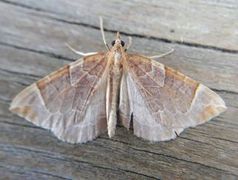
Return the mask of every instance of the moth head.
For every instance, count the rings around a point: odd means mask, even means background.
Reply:
[[[119,47],[120,46],[124,47],[125,46],[125,42],[120,39],[120,34],[121,33],[117,32],[116,39],[111,42],[111,45],[114,46]]]

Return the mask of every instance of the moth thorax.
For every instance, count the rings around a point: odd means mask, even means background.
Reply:
[[[121,58],[122,57],[120,52],[115,52],[114,59],[114,64],[120,64]]]

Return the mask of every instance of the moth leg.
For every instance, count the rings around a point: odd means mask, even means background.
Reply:
[[[174,49],[171,49],[171,50],[165,53],[158,55],[148,57],[152,59],[159,58],[160,58],[168,55],[172,53],[173,51],[174,53]]]
[[[125,49],[126,49],[126,51],[131,47],[132,43],[132,37],[130,35],[128,38],[128,43]]]
[[[103,23],[103,19],[100,15],[99,19],[100,21],[100,28],[102,36],[103,41],[105,46],[108,51],[110,50],[110,49],[106,41],[105,35],[104,32]]]
[[[68,44],[66,42],[66,46],[75,53],[82,56],[87,56],[96,54],[98,52],[94,52],[84,53],[76,50]]]

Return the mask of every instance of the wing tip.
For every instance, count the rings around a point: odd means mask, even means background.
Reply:
[[[199,87],[201,92],[206,96],[203,97],[209,98],[210,101],[209,102],[207,105],[204,105],[205,107],[203,112],[202,115],[205,122],[208,121],[214,117],[215,117],[224,112],[227,110],[227,107],[224,100],[215,92],[207,87],[201,84],[200,85]]]

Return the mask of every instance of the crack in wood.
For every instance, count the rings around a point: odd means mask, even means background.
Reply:
[[[17,166],[14,166],[10,165],[12,166],[6,165],[8,166],[0,165],[0,168],[2,168],[18,174],[22,174],[20,175],[25,174],[27,175],[32,174],[38,174],[50,177],[52,177],[60,179],[70,180],[72,179],[68,178],[57,175],[50,173],[45,172],[36,170],[25,169],[24,171],[21,171],[22,168]]]
[[[238,93],[233,91],[222,89],[209,88],[212,90],[220,93],[227,93],[231,94],[238,95]]]
[[[28,48],[15,45],[3,42],[0,41],[0,45],[1,45],[17,49],[22,50],[23,50],[36,53],[46,55],[49,57],[51,57],[61,60],[71,61],[70,62],[75,61],[75,59],[73,59],[60,55],[56,54],[52,52],[49,52],[38,50]]]
[[[0,123],[11,125],[23,127],[37,129],[44,130],[44,129],[34,125],[31,126],[31,125],[22,124],[5,121],[1,121],[0,119]],[[1,118],[1,114],[0,116]]]
[[[231,140],[223,138],[215,137],[212,136],[211,138],[212,138],[225,141],[238,144],[238,142],[236,141]]]
[[[200,163],[195,161],[191,161],[189,160],[183,159],[176,157],[166,154],[160,153],[155,152],[142,149],[134,148],[136,147],[131,147],[131,144],[121,141],[113,139],[114,140],[112,140],[108,138],[104,138],[102,137],[103,139],[111,141],[118,142],[124,144],[129,145],[133,150],[138,151],[144,152],[152,154],[166,157],[180,161],[184,161],[185,162],[194,164],[202,166],[208,168],[213,169],[219,171],[221,171],[228,174],[233,175],[238,177],[238,174],[233,174],[233,173],[226,170],[215,167]]]
[[[6,0],[0,0],[0,2],[1,2],[12,5],[24,8],[33,10],[43,12],[49,13],[49,11],[45,11],[44,9],[38,8],[37,8],[23,4],[19,3]]]
[[[205,49],[213,50],[222,52],[234,54],[238,54],[238,50],[234,50],[230,49],[222,48],[214,46],[205,45],[196,43],[188,42],[183,41],[183,42],[176,40],[172,40],[160,37],[150,36],[149,35],[147,36],[133,33],[129,33],[121,31],[120,30],[120,34],[123,35],[128,36],[145,39],[158,41],[161,42],[172,44],[176,44],[181,45],[198,48]],[[57,18],[48,16],[45,16],[45,17],[61,22],[70,24],[77,25],[81,26],[98,30],[100,30],[100,27],[80,22],[71,21]],[[117,30],[107,29],[109,28],[104,28],[104,31],[107,32],[113,33],[117,33]]]
[[[225,141],[233,143],[237,143],[236,144],[238,143],[237,141],[230,140],[225,138],[221,138],[213,136],[207,136],[209,135],[200,131],[196,131],[196,133],[199,133],[205,135],[207,138],[211,138]]]
[[[224,151],[226,149],[223,149],[214,145],[210,143],[205,142],[196,140],[194,139],[189,138],[180,136],[181,139],[183,139],[194,142],[198,143],[203,144],[214,147],[215,148],[219,149]]]
[[[10,104],[12,100],[10,99],[6,99],[6,97],[4,97],[0,96],[0,102],[10,105]]]
[[[41,78],[43,77],[32,74],[29,74],[21,72],[13,71],[0,68],[0,71],[5,72],[16,75],[26,76],[29,77],[30,76],[34,78]],[[18,82],[14,81],[17,83],[20,83]]]

